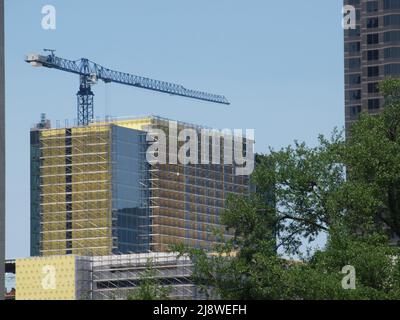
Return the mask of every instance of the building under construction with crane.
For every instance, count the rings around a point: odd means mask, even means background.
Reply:
[[[220,216],[229,194],[245,194],[249,192],[249,176],[236,176],[233,164],[224,163],[223,155],[219,164],[162,164],[152,165],[146,159],[146,152],[149,146],[147,135],[148,129],[159,129],[168,133],[170,121],[157,117],[150,117],[138,119],[109,121],[94,121],[94,96],[91,86],[99,81],[112,82],[169,94],[221,104],[230,104],[224,96],[187,89],[183,86],[111,70],[86,59],[73,61],[57,57],[52,49],[49,55],[29,54],[25,60],[33,66],[54,69],[79,75],[80,83],[78,94],[78,121],[77,126],[53,129],[45,119],[31,131],[31,255],[36,256],[68,255],[72,254],[94,256],[131,253],[162,252],[170,249],[171,245],[184,244],[195,247],[209,247],[216,242],[215,229],[221,229]],[[191,128],[200,134],[201,126],[179,123],[179,129]]]
[[[44,67],[78,75],[80,81],[77,96],[77,124],[53,127],[45,117],[31,129],[31,255],[38,258],[17,263],[17,296],[21,299],[38,298],[37,291],[18,295],[18,288],[25,292],[29,288],[40,287],[41,279],[32,276],[42,264],[46,267],[50,264],[46,259],[55,259],[62,266],[63,257],[69,256],[78,261],[88,260],[91,275],[97,275],[98,287],[92,278],[83,277],[89,283],[76,285],[80,288],[89,288],[90,297],[96,299],[108,299],[121,288],[126,293],[138,284],[136,268],[144,268],[144,257],[156,258],[153,264],[163,279],[181,288],[187,287],[192,288],[180,297],[193,298],[195,290],[189,282],[191,264],[186,260],[183,273],[182,264],[176,254],[169,254],[167,279],[162,270],[166,268],[166,260],[161,256],[175,245],[182,244],[199,248],[211,248],[216,242],[225,240],[231,236],[221,224],[221,214],[225,207],[227,197],[232,194],[245,195],[250,192],[249,176],[236,174],[234,164],[224,159],[226,148],[224,141],[220,141],[223,146],[219,151],[222,160],[217,164],[149,163],[146,153],[151,142],[148,138],[149,130],[159,129],[167,134],[167,144],[171,144],[169,120],[155,116],[133,119],[118,119],[94,120],[94,97],[92,86],[101,80],[199,100],[228,105],[228,100],[223,96],[187,89],[182,86],[107,69],[87,59],[73,61],[57,57],[52,49],[49,55],[30,54],[24,60],[36,67]],[[193,129],[199,136],[203,127],[177,121],[177,129]],[[254,142],[243,138],[242,145],[251,147]],[[61,274],[71,271],[60,266]],[[48,293],[39,290],[39,298]],[[132,270],[128,278],[125,270]],[[221,236],[215,235],[219,229]],[[200,147],[197,152],[200,160]],[[75,267],[79,264],[71,261]],[[52,296],[46,298],[63,298]]]

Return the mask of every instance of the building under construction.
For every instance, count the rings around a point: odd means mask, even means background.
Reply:
[[[33,66],[71,73],[79,76],[79,90],[77,94],[77,125],[53,128],[45,118],[31,130],[31,255],[38,258],[17,260],[17,299],[125,299],[140,283],[143,272],[148,269],[147,260],[155,260],[156,278],[173,289],[169,296],[175,298],[199,298],[196,288],[190,283],[191,264],[188,258],[167,253],[174,245],[183,244],[191,247],[206,248],[231,236],[221,223],[221,215],[230,194],[244,195],[249,192],[249,174],[237,169],[230,156],[241,154],[247,159],[245,167],[254,168],[253,149],[253,139],[215,134],[204,139],[202,127],[180,122],[171,127],[171,121],[157,117],[147,117],[138,119],[94,121],[94,94],[91,88],[99,82],[120,84],[161,93],[225,105],[231,104],[225,96],[185,88],[181,85],[109,69],[86,58],[72,60],[56,56],[54,49],[45,49],[46,54],[28,54],[24,60]],[[178,156],[169,150],[183,148],[183,158],[191,158],[188,162],[177,161]],[[189,137],[179,141],[176,131],[187,131],[191,128]],[[213,161],[203,161],[206,153]],[[165,149],[153,147],[164,143]],[[155,157],[166,161],[154,161]]]
[[[91,286],[87,296],[92,300],[134,299],[138,290],[144,281],[149,282],[155,288],[164,288],[163,294],[167,296],[171,299],[181,300],[196,299],[204,299],[206,296],[191,280],[193,265],[190,259],[186,256],[180,256],[175,253],[152,253],[146,254],[115,255],[100,257],[91,257]]]
[[[144,280],[155,289],[163,290],[161,294],[166,296],[170,299],[184,300],[193,299],[204,299],[206,294],[190,282],[193,265],[189,258],[175,253],[151,253],[147,254],[135,254],[89,257],[70,255],[21,259],[16,259],[16,300],[117,300],[138,299],[141,286]]]
[[[150,164],[146,158],[146,153],[151,142],[148,138],[149,129],[161,129],[169,135],[169,120],[157,117],[146,117],[141,119],[97,121],[87,125],[53,129],[45,119],[31,130],[31,256],[77,255],[82,256],[105,256],[117,254],[164,252],[176,244],[207,248],[217,241],[215,230],[223,230],[220,219],[229,194],[243,195],[249,193],[249,177],[236,175],[234,164],[224,161],[224,147],[219,150],[222,162],[217,164]],[[178,122],[178,129],[191,128],[200,133],[202,127]],[[250,141],[242,141],[247,147]],[[230,236],[225,230],[224,238]],[[197,156],[201,157],[199,148]]]

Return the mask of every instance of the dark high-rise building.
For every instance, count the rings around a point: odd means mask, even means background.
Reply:
[[[351,5],[355,7],[356,11],[356,28],[345,30],[345,97],[346,131],[351,123],[358,119],[359,115],[362,111],[366,111],[371,114],[379,113],[382,109],[383,105],[383,98],[379,92],[378,87],[378,83],[385,78],[400,76],[400,0],[345,0],[343,5]]]
[[[0,0],[0,300],[4,299],[4,286],[5,282],[4,278],[5,256],[5,95],[4,72],[4,0]]]

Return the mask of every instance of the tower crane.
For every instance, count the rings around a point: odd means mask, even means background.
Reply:
[[[152,79],[131,74],[112,70],[102,66],[85,58],[75,61],[62,58],[55,55],[55,50],[49,49],[43,49],[48,55],[34,54],[30,54],[26,56],[25,61],[35,67],[45,67],[75,74],[79,76],[80,80],[79,90],[77,94],[77,113],[78,125],[85,126],[91,123],[94,118],[94,94],[91,87],[101,80],[106,83],[117,83],[169,94],[216,103],[228,105],[230,104],[225,96],[194,90],[187,89],[181,85],[171,83]]]

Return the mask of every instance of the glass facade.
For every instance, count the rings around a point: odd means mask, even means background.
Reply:
[[[112,165],[112,202],[113,232],[114,246],[113,253],[140,253],[149,251],[150,222],[149,217],[148,189],[149,171],[145,153],[147,148],[146,134],[142,131],[135,130],[116,126],[112,126],[112,145],[111,149]]]
[[[31,131],[31,173],[31,179],[30,177],[31,190],[30,194],[31,198],[31,244],[30,252],[31,256],[40,256],[40,236],[41,232],[40,199],[40,137],[40,131]]]

